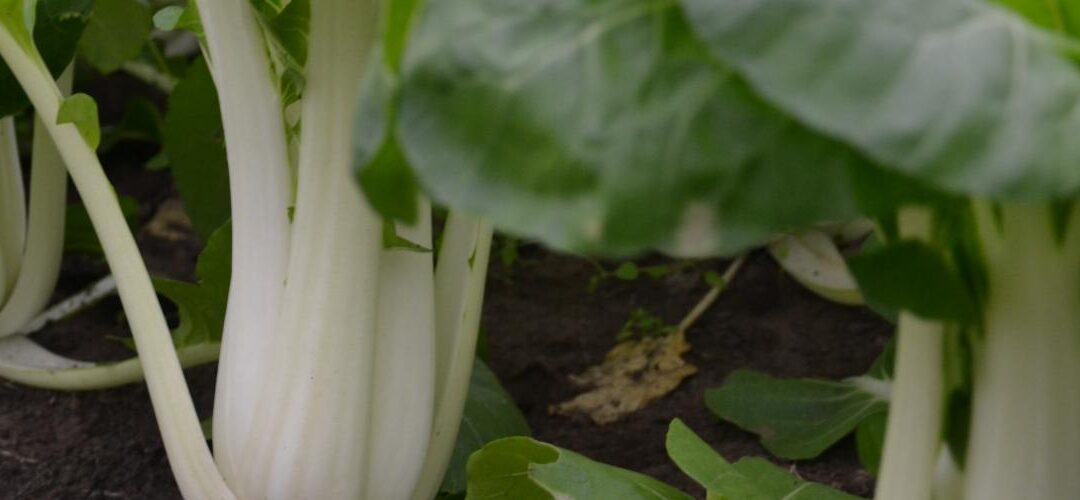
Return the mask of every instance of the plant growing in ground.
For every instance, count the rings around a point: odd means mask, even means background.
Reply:
[[[413,6],[394,3],[380,25],[377,2],[326,1],[258,2],[203,2],[164,16],[199,31],[219,95],[230,173],[232,226],[213,235],[199,265],[203,281],[198,285],[157,282],[157,289],[189,306],[202,299],[210,307],[227,295],[229,304],[223,318],[203,309],[180,326],[194,321],[224,323],[214,427],[215,455],[209,453],[184,383],[176,353],[150,279],[94,151],[100,136],[94,101],[84,94],[63,98],[44,62],[44,49],[32,34],[52,18],[33,14],[68,4],[60,0],[12,1],[0,4],[0,53],[18,82],[37,110],[75,182],[114,275],[131,328],[169,458],[183,495],[193,498],[431,498],[437,491],[451,457],[468,387],[492,229],[480,220],[457,212],[449,214],[435,267],[429,206],[425,201],[409,200],[410,222],[386,222],[366,205],[351,177],[353,107],[367,55],[378,52],[381,59],[402,47],[374,46],[378,37],[399,38]],[[49,376],[66,365],[39,370]]]
[[[854,261],[853,270],[864,293],[876,303],[899,309],[897,354],[878,498],[930,498],[939,455],[952,459],[961,469],[960,489],[941,489],[945,498],[1068,498],[1078,487],[1080,394],[1071,387],[1080,375],[1077,305],[1078,221],[1075,198],[1080,179],[1075,102],[1080,91],[1074,13],[1054,3],[1011,1],[1000,5],[962,0],[926,1],[667,0],[491,3],[479,1],[430,3],[411,43],[396,105],[396,137],[415,174],[437,200],[490,216],[493,222],[566,249],[624,254],[657,246],[684,255],[728,254],[765,241],[771,233],[866,215],[876,218],[885,246]]]

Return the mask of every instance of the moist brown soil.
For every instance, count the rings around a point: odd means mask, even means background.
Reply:
[[[580,392],[567,377],[602,361],[631,310],[641,307],[674,324],[707,292],[701,276],[706,269],[722,270],[724,261],[703,261],[688,269],[660,279],[643,277],[631,282],[610,278],[591,294],[586,287],[596,268],[584,259],[547,252],[536,245],[522,245],[520,259],[510,267],[493,258],[482,324],[489,362],[528,419],[535,437],[604,462],[646,473],[702,498],[703,491],[677,470],[667,457],[662,444],[669,421],[678,416],[729,459],[767,454],[753,436],[719,420],[703,405],[704,390],[718,386],[733,369],[750,368],[777,376],[840,378],[864,373],[886,343],[891,327],[869,311],[830,303],[807,292],[780,271],[767,255],[754,253],[722,296],[687,333],[693,350],[686,357],[700,370],[671,394],[616,423],[599,427],[586,418],[553,417],[547,408]],[[105,391],[68,393],[38,390],[0,381],[0,499],[178,498],[144,385],[138,384]],[[119,303],[114,297],[73,319],[48,327],[35,338],[58,353],[88,360],[116,360],[132,354],[112,337],[129,336]],[[147,221],[162,202],[175,195],[167,173],[147,172],[136,166],[155,151],[133,144],[121,158],[104,158],[119,192],[139,199],[141,222]],[[805,479],[826,483],[864,497],[872,493],[873,479],[860,467],[850,438],[815,460],[796,463],[776,460]],[[165,241],[143,230],[138,239],[152,274],[190,280],[200,243],[192,236],[180,241]],[[73,293],[108,272],[100,257],[68,256],[65,261],[57,298]],[[210,417],[216,368],[208,365],[186,372],[201,418]],[[643,262],[656,263],[660,257],[648,257]]]

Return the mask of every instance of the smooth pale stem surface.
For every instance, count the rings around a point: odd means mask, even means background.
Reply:
[[[26,385],[51,390],[76,391],[105,389],[141,381],[143,377],[143,370],[138,357],[117,362],[97,364],[75,360],[54,354],[24,336],[12,336],[0,340],[0,377]],[[219,348],[218,343],[204,343],[181,348],[176,351],[182,366],[186,368],[212,362],[217,359]]]
[[[236,475],[236,465],[248,459],[242,452],[249,444],[248,440],[262,438],[251,433],[258,390],[275,367],[270,364],[272,331],[278,326],[276,312],[281,310],[289,251],[289,227],[288,210],[292,191],[282,107],[276,79],[271,72],[266,45],[250,2],[243,0],[198,0],[198,5],[210,55],[212,71],[219,97],[229,167],[233,241],[232,272],[215,396],[213,427],[215,457],[227,481]]]
[[[104,298],[116,293],[117,287],[115,278],[111,275],[105,277],[83,290],[57,303],[24,324],[17,333],[21,335],[28,335],[39,330],[49,323],[59,321],[78,313],[92,306]]]
[[[67,185],[67,175],[63,161],[40,117],[35,115],[31,165],[29,212],[26,245],[21,270],[8,299],[0,309],[0,337],[18,333],[24,333],[28,324],[48,303],[59,277],[63,251]],[[64,95],[70,93],[73,70],[69,66],[56,83]]]
[[[487,222],[459,212],[451,212],[447,218],[435,273],[436,338],[436,386],[435,412],[429,449],[423,465],[420,479],[411,498],[415,500],[429,500],[435,497],[450,460],[461,420],[473,365],[493,229]]]
[[[1080,308],[1080,218],[1074,211],[1067,230],[1067,242],[1059,244],[1052,231],[1050,209],[1044,206],[1003,205],[1000,212],[1000,233],[988,206],[976,206],[990,289],[986,305],[984,341],[975,358],[975,384],[967,463],[965,488],[968,499],[990,500],[1026,498],[1053,499],[1075,498],[1080,488],[1080,416]]]
[[[0,305],[4,304],[17,279],[24,249],[26,226],[26,211],[24,185],[15,132],[14,116],[0,118]]]
[[[898,324],[895,366],[885,443],[875,496],[876,500],[929,500],[931,496],[941,436],[944,395],[944,326],[940,323],[923,319],[906,311],[901,311]],[[906,207],[900,211],[900,231],[903,238],[924,239],[929,237],[931,228],[931,216],[928,210]]]
[[[434,270],[432,253],[399,248],[381,250],[379,276],[377,326],[375,344],[372,411],[369,436],[370,459],[365,499],[408,499],[418,481],[428,448],[434,412],[435,390],[435,355]],[[426,200],[421,200],[417,225],[411,226],[397,225],[398,236],[429,249],[432,242],[430,206]]]
[[[351,169],[353,105],[357,100],[364,63],[377,32],[377,2],[350,0],[324,0],[311,3],[311,23],[303,110],[296,207],[285,293],[274,334],[270,337],[272,370],[260,384],[254,423],[248,431],[255,438],[250,448],[242,452],[236,486],[243,499],[313,499],[362,498],[368,467],[369,423],[371,402],[382,221],[363,201]]]
[[[144,369],[147,385],[167,454],[181,492],[188,498],[223,499],[233,497],[215,467],[193,406],[169,330],[138,248],[124,218],[115,194],[95,154],[72,124],[58,124],[53,120],[43,120],[62,156],[101,242],[108,263],[117,281],[119,293]],[[0,53],[41,116],[57,116],[62,95],[38,56],[25,53],[6,28],[0,25]]]
[[[783,269],[799,283],[816,294],[828,300],[847,305],[862,305],[863,299],[856,282],[847,267],[846,262],[829,235],[819,230],[810,230],[795,234],[784,235],[768,245],[769,252]]]

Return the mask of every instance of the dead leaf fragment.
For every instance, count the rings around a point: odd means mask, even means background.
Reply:
[[[682,358],[682,354],[691,349],[682,331],[676,331],[667,335],[620,342],[606,355],[602,364],[590,368],[580,375],[571,375],[570,379],[574,384],[592,389],[560,404],[549,407],[550,413],[567,416],[582,413],[588,415],[596,424],[603,425],[610,424],[644,407],[649,403],[671,392],[686,378],[696,372],[697,368]]]
[[[188,239],[192,230],[192,223],[184,209],[182,202],[175,198],[170,198],[161,204],[154,215],[146,225],[144,231],[155,238],[172,242]]]

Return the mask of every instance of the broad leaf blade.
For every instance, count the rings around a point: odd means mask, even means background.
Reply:
[[[185,206],[185,210],[191,218],[197,233],[205,240],[230,217],[229,181],[223,127],[221,121],[216,90],[204,59],[199,59],[190,65],[184,77],[177,85],[169,99],[169,104],[164,123],[163,140],[164,151],[170,162],[172,173]]]
[[[860,156],[805,129],[757,99],[740,80],[713,60],[691,35],[676,4],[669,0],[517,0],[511,1],[465,0],[430,3],[412,33],[404,63],[402,99],[396,131],[406,157],[429,192],[446,204],[488,216],[496,225],[565,248],[626,254],[658,246],[683,254],[727,253],[761,242],[771,231],[855,215],[847,181],[847,170],[861,163]]]
[[[440,493],[451,494],[465,493],[467,485],[467,473],[466,468],[470,455],[496,439],[513,436],[529,436],[531,432],[525,419],[510,396],[500,384],[494,374],[482,361],[477,360],[474,367],[460,427],[451,459],[440,489]]]
[[[849,261],[849,266],[868,300],[897,310],[907,310],[925,318],[964,321],[969,321],[976,316],[977,304],[962,277],[939,250],[922,243],[910,240],[904,240],[853,257]]]
[[[617,498],[622,500],[689,499],[689,496],[661,482],[640,474],[596,462],[575,453],[525,437],[512,437],[494,441],[472,455],[469,461],[468,499],[545,500],[562,499],[589,500],[603,498]]]
[[[964,0],[819,0],[751,0],[743,1],[685,0],[683,4],[693,25],[717,57],[730,64],[764,97],[801,121],[853,145],[883,165],[955,191],[1003,197],[1041,198],[1073,195],[1080,186],[1080,140],[1080,106],[1080,70],[1061,52],[1066,45],[1000,7]]]
[[[57,78],[71,61],[75,53],[76,47],[88,20],[93,0],[37,0],[36,5],[36,14],[33,29],[34,44],[52,75]],[[0,64],[0,116],[11,115],[29,106],[30,102],[6,64]],[[21,5],[25,2],[16,0],[11,5]]]
[[[884,383],[864,377],[839,381],[808,379],[778,379],[751,371],[740,370],[731,374],[720,388],[707,390],[705,398],[707,406],[716,414],[744,429],[759,435],[762,443],[772,454],[789,459],[805,459],[814,458],[853,431],[860,422],[869,416],[887,411],[887,401],[867,390],[865,384]]]
[[[666,440],[666,445],[669,455],[682,471],[706,488],[710,499],[727,500],[854,500],[858,498],[819,484],[807,482],[795,477],[786,471],[761,458],[745,458],[732,465],[725,460],[682,422],[676,418],[670,425]]]
[[[92,13],[79,43],[79,53],[101,73],[109,73],[118,69],[126,62],[138,56],[151,31],[152,19],[149,6],[139,0],[95,0]]]

